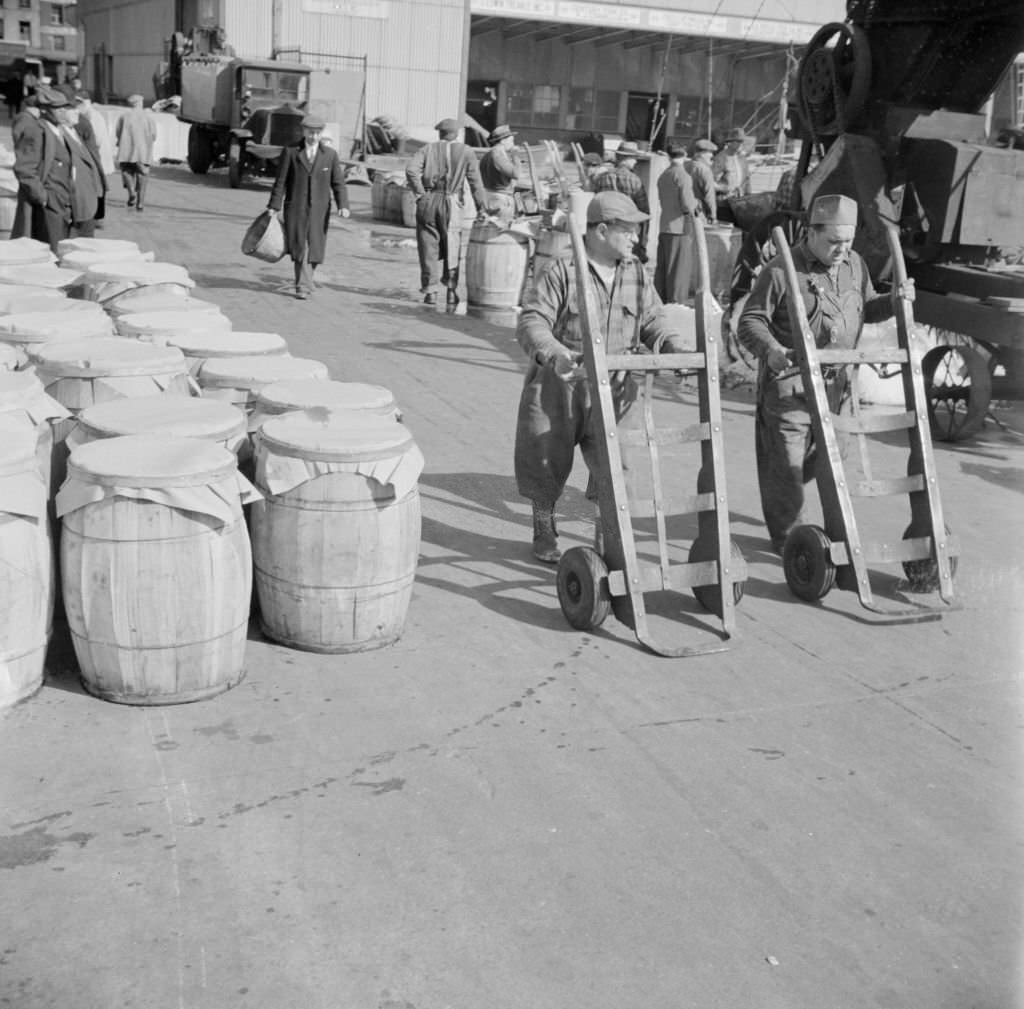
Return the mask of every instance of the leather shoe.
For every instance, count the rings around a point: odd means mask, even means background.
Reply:
[[[427,292],[424,296],[423,303],[429,305],[435,305],[437,302],[437,297],[436,293],[432,292]]]
[[[296,288],[295,295],[296,299],[304,300],[308,298],[309,294],[305,289],[301,288]]]

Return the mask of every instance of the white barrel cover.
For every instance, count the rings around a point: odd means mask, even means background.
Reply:
[[[69,417],[70,413],[63,405],[46,393],[43,383],[32,369],[25,371],[0,371],[0,430],[9,430],[10,426],[8,422],[15,419],[26,419],[33,428],[54,419],[61,419]],[[0,443],[4,438],[0,434]]]
[[[232,325],[231,320],[225,315],[218,313],[179,311],[158,311],[154,312],[122,314],[116,320],[117,332],[124,336],[147,338],[162,338],[197,330],[207,332],[230,332]]]
[[[329,375],[327,366],[319,361],[282,355],[278,356],[249,356],[244,357],[214,358],[208,359],[199,370],[197,378],[206,395],[251,405],[262,388],[273,382],[290,379],[327,379]]]
[[[33,264],[52,264],[57,261],[48,244],[29,238],[24,237],[0,242],[0,266],[13,266]]]
[[[93,377],[155,375],[171,372],[183,373],[185,369],[184,355],[175,347],[161,347],[148,343],[116,337],[100,337],[93,339],[44,344],[37,348],[32,354],[39,375],[45,382],[48,377]]]
[[[52,289],[34,286],[11,284],[0,286],[0,314],[8,314],[21,311],[53,310],[66,304],[85,304],[68,298],[65,292],[59,289]]]
[[[276,382],[261,389],[258,394],[254,415],[259,415],[262,420],[287,412],[321,408],[344,411],[352,410],[363,413],[397,419],[401,416],[391,391],[381,386],[363,383],[352,383],[330,380],[307,379]]]
[[[103,499],[117,496],[149,501],[188,511],[209,515],[225,524],[233,522],[237,514],[237,502],[225,499],[224,486],[230,486],[244,505],[262,497],[239,472],[235,455],[216,443],[199,439],[158,435],[129,435],[95,441],[75,448],[69,457],[67,478],[57,495],[56,512],[59,517]]]
[[[108,315],[95,303],[80,302],[93,305],[92,311],[77,310],[18,313],[0,317],[0,339],[6,342],[39,343],[56,340],[81,339],[113,335],[113,325]]]
[[[53,290],[61,290],[72,287],[82,282],[84,275],[82,271],[60,268],[56,265],[36,264],[15,266],[0,266],[0,285],[14,285],[45,288]]]
[[[289,354],[287,343],[279,334],[266,332],[226,331],[218,332],[196,326],[192,331],[180,331],[173,334],[161,334],[155,341],[171,346],[177,346],[188,358],[202,362],[209,359],[250,356],[281,356]]]
[[[143,252],[137,248],[132,251],[113,252],[109,251],[74,251],[61,256],[60,264],[63,268],[85,270],[94,265],[116,261],[147,262],[153,261],[155,257],[153,252]]]
[[[146,288],[137,288],[125,292],[108,302],[104,307],[115,319],[123,315],[167,311],[195,313],[199,312],[221,314],[220,306],[214,303],[184,295],[158,290],[150,290]]]
[[[423,469],[424,459],[409,430],[385,417],[313,409],[288,413],[268,419],[255,436],[256,482],[272,494],[279,495],[320,476],[338,472],[354,473],[392,487],[395,497],[399,499],[414,488]]]
[[[104,302],[134,288],[158,287],[185,295],[194,285],[185,268],[176,264],[160,262],[145,262],[127,260],[94,264],[85,271],[83,279],[86,295],[92,300]]]
[[[109,262],[134,254],[141,254],[139,247],[134,241],[118,239],[103,239],[92,237],[76,237],[58,241],[57,254],[60,259],[69,254],[79,252],[99,253],[105,251],[110,253]]]
[[[18,349],[13,346],[6,344],[0,344],[0,372],[8,371],[12,371],[22,363]]]

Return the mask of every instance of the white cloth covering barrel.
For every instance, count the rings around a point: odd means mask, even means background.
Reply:
[[[18,266],[33,264],[52,264],[57,260],[48,244],[25,237],[0,242],[0,267]]]
[[[0,284],[0,314],[6,315],[17,312],[48,311],[64,308],[68,304],[77,304],[81,303],[67,297],[66,292],[61,290],[14,284]]]
[[[43,288],[55,291],[64,291],[80,284],[85,276],[82,271],[60,268],[56,265],[34,264],[11,266],[0,265],[0,285],[8,285]],[[5,243],[0,242],[0,247]]]
[[[195,377],[207,360],[257,356],[279,357],[288,355],[288,344],[280,334],[265,332],[229,331],[220,332],[203,329],[200,324],[196,329],[146,338],[162,344],[179,347],[185,355],[191,372]],[[207,316],[198,316],[203,320]]]
[[[14,370],[22,363],[22,357],[16,347],[9,345],[0,343],[0,372]]]
[[[124,258],[137,258],[146,255],[151,261],[153,253],[142,253],[137,243],[129,240],[115,239],[103,239],[92,237],[75,237],[58,241],[57,256],[62,259],[67,255],[82,252],[94,254],[107,253],[108,261],[114,261]]]
[[[321,408],[336,411],[350,411],[399,420],[401,415],[391,390],[378,385],[314,379],[274,382],[259,391],[250,421],[250,429],[255,430],[267,419],[284,413]]]
[[[0,437],[0,603],[0,707],[6,707],[33,694],[43,683],[44,661],[53,609],[54,580],[51,538],[47,518],[47,485],[37,465],[34,438],[22,435]]]
[[[120,335],[136,338],[156,339],[162,337],[171,337],[178,333],[196,330],[215,332],[229,332],[232,328],[231,320],[223,313],[197,313],[189,311],[162,311],[158,312],[134,313],[118,315],[115,326]]]
[[[256,484],[264,498],[253,505],[251,516],[255,579],[263,629],[272,639],[298,648],[320,652],[351,652],[376,648],[397,640],[403,632],[414,580],[419,547],[421,520],[417,483],[424,460],[408,429],[386,418],[315,410],[269,418],[255,437]]]
[[[176,437],[200,438],[217,443],[236,454],[248,442],[246,418],[243,412],[229,403],[209,399],[158,395],[113,400],[88,407],[78,414],[77,423],[66,439],[71,452],[80,445],[107,438],[129,435],[170,435]]]
[[[20,349],[27,360],[43,343],[77,341],[112,335],[113,327],[110,319],[99,306],[93,305],[92,311],[49,311],[11,314],[0,318],[0,342]]]
[[[139,288],[128,291],[105,303],[104,308],[116,320],[125,314],[144,314],[154,312],[185,312],[222,314],[220,307],[214,303],[173,292],[151,291],[144,288]]]
[[[63,405],[47,394],[42,383],[32,369],[25,371],[0,372],[0,444],[13,438],[32,441],[36,446],[37,465],[47,487],[50,487],[54,434],[52,425],[69,417],[70,413]]]
[[[161,262],[139,262],[127,260],[95,264],[87,268],[83,275],[82,283],[86,299],[105,303],[129,291],[143,289],[186,296],[194,284],[185,268],[176,264]]]
[[[273,382],[298,379],[327,379],[329,375],[327,366],[321,362],[311,359],[286,356],[246,356],[226,358],[211,358],[199,369],[197,380],[205,396],[227,400],[250,414],[260,390]]]
[[[97,251],[72,251],[60,257],[60,264],[63,268],[85,270],[94,265],[112,262],[128,261],[133,262],[152,262],[155,258],[153,252],[143,252],[137,248],[132,252],[124,252],[118,253],[105,250]]]
[[[68,478],[57,497],[57,512],[63,519],[61,554],[63,601],[83,683],[89,692],[108,700],[132,704],[166,704],[197,700],[225,691],[242,680],[251,588],[251,549],[241,506],[256,496],[251,486],[238,472],[235,457],[223,447],[200,439],[139,435],[101,440],[77,447],[68,461]]]

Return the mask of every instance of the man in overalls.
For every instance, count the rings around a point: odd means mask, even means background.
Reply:
[[[438,278],[446,289],[446,304],[452,307],[458,303],[457,291],[461,250],[461,232],[464,183],[468,180],[479,217],[484,211],[486,198],[475,153],[464,144],[455,142],[459,131],[458,123],[449,117],[436,125],[440,140],[428,144],[416,152],[407,167],[406,176],[410,188],[416,197],[416,229],[422,291],[425,304],[436,305]]]
[[[781,553],[788,532],[801,522],[805,484],[814,476],[815,454],[810,418],[799,368],[795,365],[794,338],[788,316],[786,281],[781,256],[774,257],[760,272],[740,317],[737,334],[740,343],[759,359],[755,431],[757,464],[762,508],[774,551]],[[896,297],[913,298],[913,282],[908,280],[906,288],[889,294],[877,295],[862,257],[851,249],[856,229],[858,208],[855,201],[843,195],[819,196],[811,206],[806,237],[791,250],[808,323],[819,348],[847,349],[856,346],[863,322],[877,323],[894,315]],[[849,403],[849,369],[844,366],[823,369],[830,410],[837,414]]]

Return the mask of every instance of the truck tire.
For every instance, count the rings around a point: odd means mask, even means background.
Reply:
[[[213,160],[213,150],[212,139],[203,127],[193,124],[190,128],[188,138],[187,161],[190,169],[194,174],[201,175],[206,174]]]

